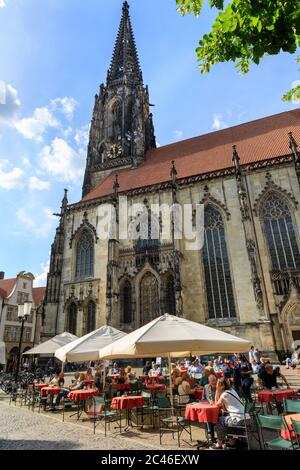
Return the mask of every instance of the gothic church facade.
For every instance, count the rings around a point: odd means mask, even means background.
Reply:
[[[129,5],[125,2],[112,60],[106,80],[96,97],[91,125],[82,199],[74,204],[69,204],[65,193],[61,206],[60,221],[52,246],[44,309],[43,338],[49,337],[67,330],[80,336],[106,323],[128,332],[167,312],[244,337],[267,353],[282,352],[291,349],[293,341],[300,340],[300,237],[300,154],[297,144],[300,140],[300,109],[294,110],[158,148],[156,144],[148,88],[144,85],[129,14]],[[155,239],[121,240],[114,236],[105,241],[98,237],[99,207],[108,203],[113,204],[118,212],[120,195],[126,195],[130,204],[141,203],[150,208],[151,204],[204,204],[204,247],[196,252],[185,249],[185,240],[160,240],[159,236]]]

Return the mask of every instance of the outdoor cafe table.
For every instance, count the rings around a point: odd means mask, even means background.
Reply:
[[[290,432],[288,432],[288,430],[283,428],[281,432],[281,437],[282,437],[287,440],[294,439],[296,438],[296,435],[294,431],[293,430],[291,420],[292,419],[295,421],[299,421],[300,423],[300,413],[296,413],[298,414],[292,414],[284,416],[286,423]]]
[[[279,389],[275,390],[265,390],[259,391],[258,396],[258,400],[259,402],[268,403],[274,400],[278,402],[282,402],[283,400],[291,398],[296,397],[296,393],[294,390],[290,389]]]
[[[211,405],[207,402],[201,402],[199,403],[193,403],[187,404],[185,412],[185,419],[192,421],[197,421],[201,423],[206,423],[217,424],[220,411],[219,407],[215,405]]]
[[[47,385],[44,383],[34,383],[33,386],[35,389],[41,389],[46,387]]]
[[[131,410],[134,409],[143,407],[145,403],[145,401],[144,397],[140,396],[124,396],[120,397],[114,397],[111,403],[111,409],[117,410],[121,410],[125,409],[126,411],[126,417],[127,425],[124,430],[127,430],[129,426],[132,426],[131,414]],[[120,415],[120,421],[121,419],[121,413]],[[121,425],[120,427],[120,433],[121,431]]]
[[[121,374],[114,374],[112,375],[108,375],[108,377],[110,377],[114,380],[115,380],[119,379],[120,375]]]
[[[98,389],[82,389],[80,390],[76,390],[70,391],[69,395],[68,393],[68,398],[73,401],[84,401],[95,396],[99,393]]]
[[[148,383],[155,383],[165,380],[165,377],[163,376],[144,376],[142,377],[143,381],[143,382]]]
[[[81,415],[84,410],[84,405],[85,401],[93,397],[98,395],[99,393],[98,389],[81,389],[79,390],[73,390],[69,392],[68,397],[70,400],[78,402],[78,406],[77,411],[75,414],[77,414],[77,419],[78,421]],[[70,417],[74,416],[75,415],[71,415]],[[80,404],[81,406],[81,411],[80,408]]]
[[[203,391],[203,387],[198,387],[193,389],[191,394],[192,394],[194,398],[200,400],[202,399]]]
[[[94,385],[94,379],[87,379],[85,380],[84,381],[84,385],[89,387],[93,385]]]
[[[41,396],[44,397],[48,396],[49,395],[57,395],[61,391],[61,387],[48,387],[44,385],[44,387],[41,387]]]
[[[119,391],[131,390],[130,389],[130,384],[126,383],[122,383],[112,382],[111,385],[111,387],[113,387],[117,389]]]
[[[146,389],[149,390],[150,393],[154,395],[156,392],[161,391],[163,392],[166,391],[166,387],[165,385],[156,383],[157,384],[150,384],[146,385]]]

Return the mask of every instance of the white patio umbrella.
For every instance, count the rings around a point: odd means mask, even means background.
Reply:
[[[5,364],[6,362],[6,351],[5,344],[4,342],[0,342],[0,364]]]
[[[136,357],[168,357],[169,365],[169,372],[171,372],[171,356],[176,357],[184,357],[193,354],[199,354],[203,355],[217,353],[245,352],[250,346],[250,342],[223,332],[173,315],[165,314],[108,346],[104,348],[100,351],[100,358],[105,359],[116,359]],[[173,407],[172,386],[170,373],[170,380],[171,402]]]
[[[60,348],[55,352],[55,356],[63,362],[77,362],[84,361],[99,360],[99,350],[104,347],[105,347],[127,335],[125,333],[107,325],[105,325],[98,329],[79,338]]]
[[[49,340],[23,353],[23,355],[37,355],[48,356],[54,356],[56,350],[78,338],[76,336],[68,332],[64,332],[64,333],[57,335]]]

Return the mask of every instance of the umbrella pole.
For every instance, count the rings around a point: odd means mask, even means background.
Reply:
[[[62,360],[61,373],[65,372],[64,371],[64,363]]]
[[[169,377],[170,395],[171,406],[172,412],[172,417],[174,414],[174,409],[173,392],[172,382],[171,371],[171,357],[169,353],[168,355],[168,361]]]

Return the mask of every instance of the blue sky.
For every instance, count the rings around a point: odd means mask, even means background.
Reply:
[[[0,270],[6,271],[6,277],[12,277],[22,269],[35,273],[39,285],[44,285],[50,248],[58,220],[51,214],[58,211],[65,187],[69,189],[69,202],[80,200],[86,151],[88,127],[91,119],[94,97],[101,82],[105,80],[121,15],[122,0],[0,0],[0,208],[1,220],[0,243]],[[252,66],[250,73],[244,77],[238,74],[233,64],[219,64],[208,75],[201,75],[197,66],[195,49],[201,36],[209,30],[214,14],[207,8],[199,19],[192,16],[181,17],[176,11],[175,0],[130,0],[130,10],[145,83],[149,84],[157,141],[162,145],[294,108],[296,105],[283,103],[281,97],[297,78],[297,67],[294,56],[285,54],[275,57],[266,57],[259,67]]]

